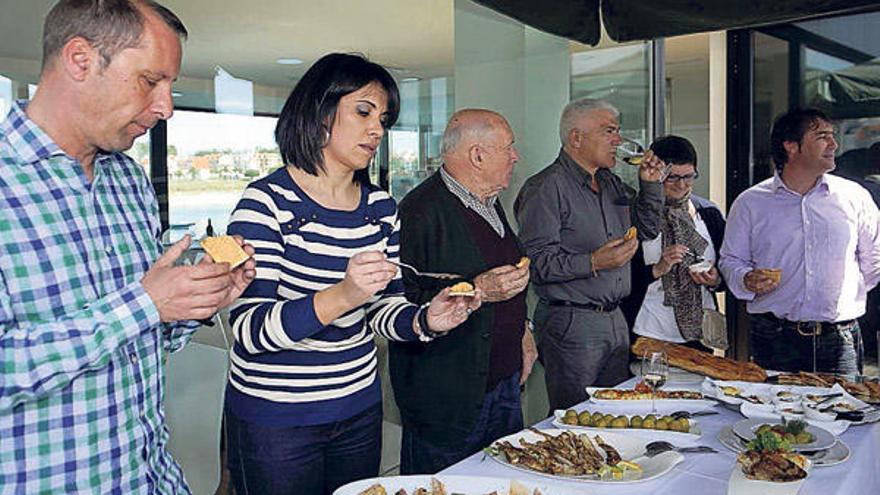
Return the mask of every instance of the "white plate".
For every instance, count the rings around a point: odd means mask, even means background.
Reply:
[[[839,439],[831,448],[808,455],[801,453],[811,461],[813,466],[818,467],[823,467],[832,466],[843,463],[849,459],[851,452],[847,445]],[[745,443],[734,434],[730,426],[725,426],[719,433],[717,438],[721,444],[737,454],[745,450]]]
[[[739,465],[735,464],[730,477],[727,495],[796,495],[805,481],[809,476],[810,466],[809,462],[805,470],[809,473],[804,479],[792,482],[774,482],[754,480],[748,479],[742,471]]]
[[[498,456],[490,455],[492,459],[508,467],[531,474],[558,479],[563,479],[595,483],[617,484],[636,483],[650,480],[661,476],[671,471],[673,467],[684,460],[684,456],[677,452],[668,451],[651,458],[643,457],[648,440],[635,436],[609,432],[604,432],[599,435],[603,441],[616,449],[623,460],[633,460],[640,465],[643,469],[638,478],[631,477],[634,472],[629,470],[621,480],[604,479],[600,480],[590,477],[555,475],[544,473],[509,463],[502,452]],[[507,441],[516,447],[520,447],[520,439],[533,443],[544,438],[529,430],[524,430],[500,439],[495,442]],[[560,429],[541,429],[544,433],[555,436],[566,430]],[[577,434],[586,434],[581,432],[573,431]]]
[[[627,434],[647,438],[651,441],[658,440],[665,440],[677,445],[683,442],[692,442],[700,438],[702,432],[696,420],[688,419],[691,427],[688,433],[665,430],[631,428],[606,428],[588,427],[577,425],[570,425],[562,422],[566,410],[555,410],[552,423],[556,428],[575,430],[584,432],[588,432],[592,435],[598,434],[603,435],[607,432]],[[632,413],[625,416],[632,417]]]
[[[668,370],[667,381],[666,379],[667,384],[675,383],[680,384],[701,383],[705,377],[702,375],[679,368],[670,366]],[[630,371],[637,377],[641,375],[641,367],[640,362],[636,361],[630,364]]]
[[[720,387],[729,386],[739,389],[741,396],[757,396],[764,404],[752,404],[758,407],[762,407],[771,412],[774,408],[771,397],[766,393],[767,389],[759,389],[749,382],[731,381],[721,381],[706,377],[701,384],[701,389],[704,395],[712,397],[728,405],[738,406],[744,402],[748,402],[740,398],[725,394]]]
[[[658,408],[662,406],[665,410],[687,410],[692,412],[713,407],[718,403],[716,401],[707,399],[657,399],[654,401]],[[652,399],[636,400],[610,399],[598,399],[593,396],[594,392],[606,389],[597,387],[586,387],[586,390],[589,395],[589,401],[596,404],[613,405],[625,405],[629,407],[651,408],[652,404]],[[701,392],[697,390],[694,392]]]
[[[481,495],[495,491],[502,495],[506,495],[513,480],[506,478],[498,478],[471,476],[439,475],[418,475],[414,476],[402,476],[366,479],[350,483],[337,489],[333,495],[357,495],[378,482],[391,495],[404,488],[410,493],[420,487],[431,489],[431,479],[435,478],[443,482],[448,493],[461,493],[467,495]],[[551,488],[547,485],[539,483],[521,482],[516,481],[527,488],[529,495],[537,488],[544,495],[563,495],[562,490]]]
[[[812,442],[804,444],[792,444],[791,446],[793,451],[811,451],[827,449],[833,446],[836,440],[835,436],[826,430],[815,426],[811,424],[807,424],[806,431],[815,437]],[[741,438],[750,441],[756,437],[755,431],[761,424],[777,424],[781,422],[777,421],[772,421],[760,419],[745,419],[734,424],[732,428],[734,433]]]

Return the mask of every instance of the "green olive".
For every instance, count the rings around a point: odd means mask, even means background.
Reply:
[[[589,412],[590,411],[583,411],[578,415],[577,420],[577,424],[581,425],[582,426],[587,426],[590,424],[591,416]]]

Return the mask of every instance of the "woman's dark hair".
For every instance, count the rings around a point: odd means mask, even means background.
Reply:
[[[784,142],[795,142],[801,144],[806,133],[822,122],[831,122],[826,114],[816,108],[793,108],[775,119],[771,132],[770,142],[772,158],[778,171],[782,172],[788,159],[788,154],[784,146]]]
[[[658,158],[670,165],[674,165],[693,164],[695,171],[697,167],[697,155],[694,147],[690,141],[685,138],[674,135],[667,135],[656,140],[651,144],[650,148]]]
[[[397,121],[400,102],[397,84],[387,70],[361,55],[353,54],[332,53],[323,57],[313,64],[295,86],[282,109],[275,131],[275,136],[283,162],[314,176],[325,169],[322,150],[328,143],[339,101],[343,97],[373,82],[379,84],[387,94],[387,118],[382,125],[387,129]],[[355,182],[369,183],[368,169],[355,172]]]

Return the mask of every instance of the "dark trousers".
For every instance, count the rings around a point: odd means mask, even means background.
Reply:
[[[263,426],[242,420],[226,409],[227,461],[237,495],[330,495],[337,488],[349,482],[378,475],[381,453],[382,413],[380,404],[349,419],[326,425],[276,428]]]
[[[846,324],[823,324],[821,334],[816,336],[801,335],[794,326],[767,314],[752,314],[751,318],[750,347],[754,361],[765,369],[790,372],[808,371],[845,374],[856,374],[861,372],[863,361],[863,345],[859,326],[857,322]],[[812,330],[811,326],[805,330]]]
[[[438,446],[421,437],[411,428],[404,426],[402,435],[400,472],[404,475],[413,474],[434,474],[464,459],[486,447],[499,438],[522,430],[523,424],[519,385],[520,373],[518,372],[512,376],[503,380],[490,392],[486,394],[475,425],[464,435],[464,439],[453,447]],[[454,429],[456,425],[450,425],[450,429]]]
[[[553,410],[568,408],[587,399],[586,386],[610,387],[615,386],[629,378],[629,330],[620,308],[609,312],[603,312],[571,307],[553,307],[539,301],[535,313],[535,323],[538,348],[541,361],[545,369],[545,378],[551,414]]]

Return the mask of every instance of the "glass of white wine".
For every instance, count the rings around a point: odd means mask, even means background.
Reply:
[[[626,137],[621,137],[622,141],[616,150],[616,155],[619,160],[634,166],[640,166],[645,153],[644,147],[639,143]]]
[[[656,414],[655,395],[657,390],[666,383],[668,375],[668,360],[667,355],[663,352],[647,352],[642,356],[641,369],[641,374],[644,381],[652,390],[651,399],[652,397],[652,409],[651,414]]]

